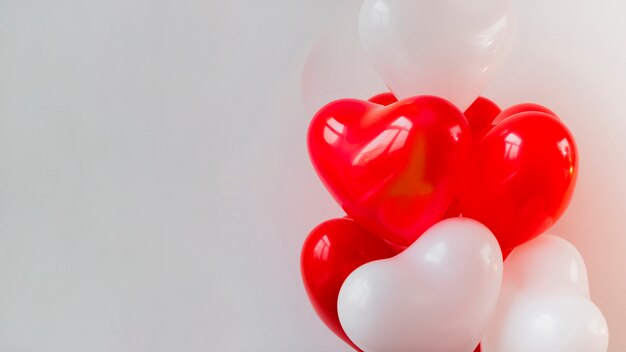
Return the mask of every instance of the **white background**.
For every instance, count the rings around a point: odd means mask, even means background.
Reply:
[[[341,1],[331,0],[167,0],[0,0],[0,351],[20,352],[127,351],[242,351],[329,352],[350,350],[320,323],[309,306],[299,279],[299,248],[308,231],[320,221],[342,215],[318,181],[306,155],[305,134],[308,118],[300,101],[300,76],[310,42],[340,14]],[[485,93],[503,106],[526,101],[544,104],[560,114],[577,138],[582,159],[579,186],[570,209],[554,232],[574,241],[585,257],[590,273],[592,295],[609,320],[612,352],[626,351],[626,203],[626,118],[623,105],[626,98],[626,4],[619,0],[519,0],[519,37],[512,56]],[[338,62],[336,70],[351,68]]]

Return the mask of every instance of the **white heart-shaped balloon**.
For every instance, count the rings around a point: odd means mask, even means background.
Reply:
[[[608,347],[608,328],[602,312],[590,301],[586,268],[581,255],[571,243],[557,236],[543,235],[515,249],[505,261],[503,286],[499,301],[492,319],[481,343],[482,352],[605,352]]]
[[[368,263],[355,270],[344,282],[338,298],[338,311],[341,324],[351,340],[365,352],[413,352],[417,351],[440,352],[472,352],[479,342],[498,298],[502,277],[502,255],[496,239],[484,225],[468,218],[451,218],[434,225],[413,244],[403,252],[392,258]]]
[[[445,98],[464,110],[478,97],[489,79],[505,59],[512,45],[515,29],[515,20],[508,0],[365,0],[360,12],[359,31],[361,42],[372,64],[382,79],[398,98],[404,98],[417,95],[435,95]]]

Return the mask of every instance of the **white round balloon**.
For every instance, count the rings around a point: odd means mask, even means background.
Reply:
[[[440,96],[449,100],[464,111],[478,97],[495,70],[499,67],[510,50],[515,32],[515,20],[508,0],[482,0],[476,1],[454,0],[365,0],[360,12],[359,31],[361,41],[374,67],[388,87],[400,98],[426,94]]]

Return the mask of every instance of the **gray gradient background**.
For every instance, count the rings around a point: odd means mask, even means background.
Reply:
[[[299,248],[308,230],[324,219],[342,215],[317,180],[306,156],[305,137],[307,118],[299,100],[300,74],[309,43],[339,14],[340,0],[270,0],[262,1],[166,0],[0,0],[0,351],[20,352],[197,351],[244,351],[325,352],[350,351],[319,322],[307,302],[299,277]],[[626,235],[626,153],[624,104],[626,91],[626,3],[618,0],[520,0],[520,33],[512,56],[485,93],[504,106],[526,100],[545,104],[561,115],[577,137],[582,159],[579,186],[572,205],[554,232],[572,240],[584,254],[590,273],[592,294],[611,324],[611,352],[626,351]]]

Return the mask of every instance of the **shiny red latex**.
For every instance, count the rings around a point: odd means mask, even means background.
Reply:
[[[360,351],[348,338],[340,324],[337,311],[337,302],[340,289],[346,278],[356,269],[362,265],[375,260],[389,258],[397,253],[386,244],[386,242],[377,236],[367,232],[349,218],[329,220],[321,224],[310,233],[303,246],[301,257],[301,268],[303,281],[309,298],[315,310],[323,322],[338,336],[354,348]]]
[[[443,99],[431,96],[420,96],[407,99],[385,106],[365,101],[348,99],[335,101],[321,109],[312,120],[308,136],[309,153],[315,169],[327,188],[346,213],[367,229],[393,243],[403,246],[409,246],[427,229],[442,219],[458,192],[461,180],[462,165],[471,148],[471,133],[465,117],[455,106]]]
[[[488,131],[491,129],[493,120],[500,114],[501,110],[495,103],[488,99],[482,96],[477,98],[474,102],[464,113],[470,126],[474,143]],[[457,217],[461,215],[461,208],[459,199],[457,197],[445,213],[444,218]]]
[[[503,251],[508,253],[511,249],[539,235],[555,223],[564,212],[572,196],[578,170],[578,156],[574,139],[568,130],[558,118],[547,113],[534,111],[518,113],[508,117],[491,129],[477,145],[474,151],[472,160],[468,165],[465,184],[461,193],[461,211],[464,216],[478,220],[490,228],[498,240]]]
[[[464,113],[472,131],[475,140],[479,136],[483,136],[493,126],[495,118],[501,113],[501,109],[492,101],[480,95]],[[536,104],[519,104],[505,110],[508,114],[504,118],[514,113],[525,111],[543,111],[548,112],[548,109]],[[396,97],[390,92],[386,92],[377,95],[370,98],[369,101],[380,105],[386,106],[398,101]]]
[[[464,113],[470,126],[474,140],[478,140],[492,128],[494,120],[501,112],[500,108],[495,103],[488,99],[481,96],[477,98],[471,106]]]
[[[389,105],[398,101],[398,99],[390,92],[386,92],[374,96],[369,99],[368,100],[368,101],[381,105],[385,106]]]
[[[495,125],[512,116],[522,112],[541,112],[546,113],[555,117],[558,118],[556,114],[549,109],[543,106],[537,104],[531,103],[524,103],[520,104],[514,105],[504,110],[493,120],[492,124]]]

